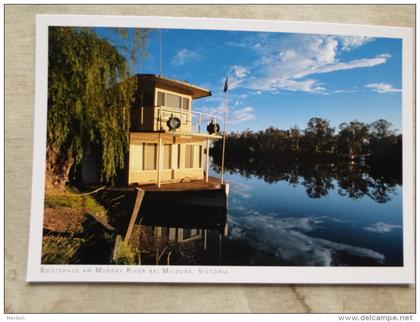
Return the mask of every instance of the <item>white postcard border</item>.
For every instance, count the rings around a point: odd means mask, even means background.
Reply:
[[[33,173],[29,247],[28,252],[27,282],[154,282],[177,283],[290,283],[323,284],[412,284],[415,280],[414,246],[415,242],[414,200],[414,152],[413,61],[414,57],[413,36],[413,29],[409,28],[311,22],[202,18],[122,16],[75,15],[36,15],[36,82],[34,124]],[[47,118],[48,42],[48,26],[133,27],[188,29],[231,30],[348,35],[359,35],[402,39],[403,45],[402,105],[403,111],[403,245],[404,266],[400,267],[295,267],[205,266],[167,266],[87,265],[41,265],[45,177]]]

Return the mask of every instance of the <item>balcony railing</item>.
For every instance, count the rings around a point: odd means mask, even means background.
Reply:
[[[213,114],[186,110],[164,106],[155,106],[155,117],[156,125],[157,129],[162,130],[168,130],[167,122],[170,117],[178,117],[181,121],[181,126],[175,131],[178,132],[207,133],[207,125],[212,121],[217,124],[217,116]]]

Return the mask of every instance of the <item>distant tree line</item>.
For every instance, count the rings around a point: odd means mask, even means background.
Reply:
[[[389,201],[397,185],[402,185],[402,135],[396,133],[388,121],[381,119],[369,124],[355,120],[351,122],[339,124],[337,133],[327,120],[320,118],[311,118],[303,130],[295,126],[287,130],[278,129],[273,127],[255,132],[248,130],[238,133],[228,133],[226,147],[225,170],[229,173],[237,173],[246,177],[254,176],[262,179],[268,183],[274,183],[280,181],[286,181],[293,185],[303,185],[309,197],[318,198],[328,195],[330,190],[338,189],[338,193],[354,199],[360,198],[366,195],[377,202],[382,203]],[[213,169],[219,173],[221,169],[222,140],[215,142],[210,152],[213,158]]]
[[[371,162],[378,162],[383,161],[401,164],[402,152],[402,135],[396,133],[390,122],[380,119],[370,124],[354,120],[348,123],[342,123],[338,126],[338,130],[331,126],[328,120],[318,117],[314,117],[309,120],[305,129],[300,129],[297,125],[286,130],[270,127],[264,130],[256,131],[246,130],[240,133],[234,132],[228,134],[226,140],[226,163],[240,159],[265,160],[281,159],[285,160],[289,159],[293,160],[323,162],[333,162],[337,159],[341,160],[346,159],[350,160],[367,159]],[[214,143],[211,154],[217,163],[220,158],[222,147],[222,141],[220,140]]]

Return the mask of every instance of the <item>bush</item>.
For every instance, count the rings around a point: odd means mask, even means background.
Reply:
[[[136,264],[136,254],[125,242],[121,242],[118,250],[118,254],[115,265],[116,264],[121,265],[132,265]]]

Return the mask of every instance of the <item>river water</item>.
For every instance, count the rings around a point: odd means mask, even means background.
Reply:
[[[143,239],[147,240],[147,232],[155,236],[147,242],[142,242],[143,264],[210,265],[271,266],[399,266],[403,265],[402,240],[402,190],[401,179],[384,175],[385,171],[373,171],[368,166],[349,163],[344,164],[302,165],[290,165],[275,168],[263,167],[251,169],[229,169],[225,174],[225,180],[230,184],[226,222],[199,225],[189,224],[179,224],[176,228],[148,226],[143,225]],[[201,216],[200,211],[194,210],[194,223]],[[156,228],[160,229],[158,235],[168,237],[156,239]],[[211,174],[215,176],[220,176],[215,166]],[[216,221],[220,221],[220,213],[217,217]]]

